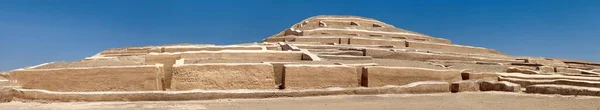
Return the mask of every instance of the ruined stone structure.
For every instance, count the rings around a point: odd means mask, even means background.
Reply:
[[[493,91],[600,96],[600,63],[571,60],[531,57],[519,57],[507,55],[491,49],[453,44],[450,40],[401,29],[374,19],[354,16],[316,16],[304,20],[283,31],[265,39],[260,43],[232,45],[201,45],[189,44],[116,48],[103,51],[95,55],[76,62],[53,62],[15,70],[0,74],[4,79],[0,79],[0,101],[9,101],[13,99],[28,100],[73,101],[122,101],[181,100],[196,100],[226,98],[252,98],[285,97],[351,94],[402,94],[409,93],[420,94],[427,93]]]

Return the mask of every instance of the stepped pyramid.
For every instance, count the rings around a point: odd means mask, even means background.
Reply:
[[[600,64],[585,61],[531,57],[511,56],[492,49],[454,44],[449,40],[398,28],[394,26],[374,19],[355,16],[315,16],[304,20],[274,35],[264,39],[262,43],[253,43],[233,45],[179,44],[156,46],[130,47],[109,49],[76,62],[52,62],[15,70],[3,75],[7,80],[0,79],[1,84],[0,97],[3,101],[10,101],[13,97],[24,100],[79,101],[110,101],[197,100],[225,98],[244,98],[291,97],[348,94],[386,94],[435,93],[475,91],[497,91],[554,94],[600,96]]]

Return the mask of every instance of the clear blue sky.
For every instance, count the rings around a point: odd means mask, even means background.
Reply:
[[[74,61],[94,54],[107,48],[182,43],[230,44],[252,42],[258,42],[262,39],[285,29],[307,17],[324,14],[343,15],[355,15],[375,18],[398,27],[452,40],[454,43],[491,48],[513,55],[555,57],[596,61],[600,61],[600,0],[535,0],[531,1],[521,0],[363,0],[359,1],[345,0],[330,1],[320,0],[305,0],[242,1],[220,0],[216,1],[194,0],[45,0],[2,0],[0,4],[0,70],[10,70],[26,66],[31,66],[46,62],[59,61]]]

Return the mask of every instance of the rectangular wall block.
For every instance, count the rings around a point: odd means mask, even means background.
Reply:
[[[277,88],[275,84],[273,65],[265,63],[208,63],[204,64],[197,64],[175,65],[173,68],[173,73],[171,85],[171,90],[191,90],[195,89],[214,90],[239,89],[275,89]]]
[[[376,66],[372,67],[364,67],[365,71],[363,73],[363,82],[363,86],[372,87],[377,87],[389,85],[404,85],[409,84],[414,82],[425,81],[435,81],[454,82],[462,80],[460,71],[454,70],[438,70],[422,68],[406,67],[389,67]]]
[[[351,66],[335,65],[284,65],[284,81],[283,85],[285,89],[300,89],[317,88],[340,87],[358,87],[359,85],[358,78],[359,76],[355,68]]]
[[[145,65],[143,66],[122,66],[102,67],[80,68],[43,69],[14,70],[10,72],[11,76],[11,80],[15,81],[23,87],[21,88],[30,89],[43,89],[51,91],[74,92],[103,91],[151,91],[162,90],[162,85],[161,80],[164,75],[162,72],[162,66],[156,65]]]

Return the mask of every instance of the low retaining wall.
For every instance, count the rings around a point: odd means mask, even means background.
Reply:
[[[142,66],[130,66],[100,67],[78,68],[50,69],[31,69],[11,71],[10,73],[12,81],[16,82],[26,89],[42,89],[54,91],[82,92],[89,91],[145,91],[162,90],[162,85],[161,80],[164,75],[162,71],[162,65],[146,65]]]
[[[291,90],[225,90],[205,91],[201,90],[185,91],[142,91],[120,92],[55,92],[43,90],[25,89],[17,89],[14,93],[14,97],[24,100],[42,100],[67,102],[78,101],[166,101],[189,100],[208,100],[215,99],[238,98],[259,98],[282,97],[297,97],[314,96],[337,95],[356,95],[379,94],[415,94],[438,93],[449,93],[449,83],[445,82],[417,82],[402,86],[393,86],[370,88],[365,88],[331,89],[333,88],[325,89]]]
[[[398,47],[406,47],[406,41],[402,40],[394,40],[374,39],[370,39],[354,37],[349,39],[349,44],[360,45],[390,45]]]
[[[474,47],[457,45],[449,44],[435,43],[423,42],[407,41],[407,47],[419,49],[426,49],[440,51],[448,52],[467,53],[479,53],[498,54],[503,54],[499,52],[491,49],[490,49],[478,47]]]
[[[197,51],[195,52],[187,52],[181,53],[181,57],[184,58],[198,59],[215,60],[302,60],[302,57],[303,53],[299,51]]]
[[[600,81],[592,81],[574,80],[563,79],[551,80],[536,80],[528,79],[510,78],[500,78],[500,81],[506,81],[519,84],[524,87],[526,87],[532,85],[548,84],[567,85],[575,86],[588,87],[600,87]]]
[[[213,51],[232,50],[262,50],[264,46],[168,46],[163,48],[164,52],[178,52],[195,51]]]
[[[191,90],[195,89],[210,90],[217,90],[240,89],[276,89],[274,74],[273,65],[265,63],[218,63],[209,63],[205,64],[194,64],[178,65],[174,65],[173,69],[173,73],[171,85],[171,90]]]
[[[460,71],[454,70],[438,70],[422,68],[404,67],[387,67],[375,66],[373,67],[365,67],[363,73],[363,86],[370,87],[377,87],[389,85],[403,85],[415,82],[424,81],[437,81],[454,82],[462,80]]]
[[[342,38],[336,37],[296,37],[292,38],[294,42],[316,42],[327,43],[331,43],[340,44],[340,39]]]
[[[497,59],[478,57],[463,56],[457,55],[448,55],[432,53],[417,52],[399,51],[392,51],[389,49],[382,49],[368,48],[364,50],[364,52],[366,56],[371,56],[374,58],[390,59],[411,60],[421,61],[438,60],[451,60],[472,61],[476,61],[495,62],[499,63],[510,62],[514,62],[513,60]]]
[[[360,86],[357,80],[359,76],[355,68],[351,66],[335,65],[284,65],[283,86],[286,89],[299,89],[316,88],[339,87],[356,87]]]
[[[494,73],[461,73],[463,78],[463,80],[472,80],[479,81],[477,80],[492,81],[498,81],[499,75]]]
[[[528,93],[533,93],[548,94],[552,94],[571,95],[577,95],[596,96],[600,96],[600,88],[594,87],[580,87],[576,86],[558,85],[534,85],[530,86],[527,86],[525,92]]]
[[[521,92],[521,86],[518,84],[513,83],[505,81],[477,81],[479,82],[479,86],[481,91],[496,91],[513,92]]]

